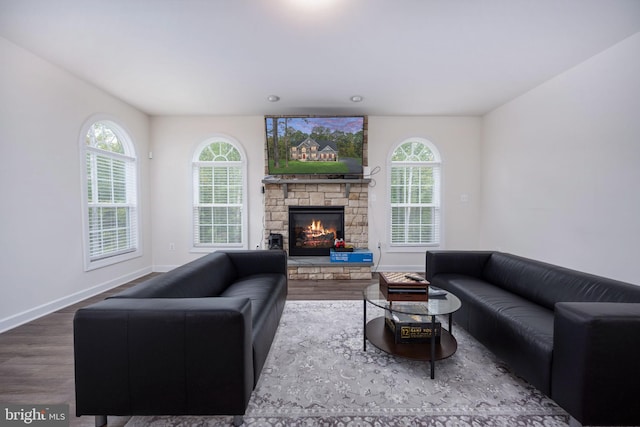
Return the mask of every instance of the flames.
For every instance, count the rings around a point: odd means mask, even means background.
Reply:
[[[324,219],[324,221],[315,217],[310,216],[302,221],[298,222],[293,231],[294,235],[294,245],[298,248],[332,248],[337,237],[339,226],[335,221]]]
[[[306,227],[305,233],[309,239],[315,239],[322,238],[330,235],[332,239],[336,234],[336,228],[325,228],[320,220],[312,220],[310,224]]]

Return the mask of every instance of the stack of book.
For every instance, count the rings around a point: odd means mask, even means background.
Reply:
[[[429,282],[420,276],[410,273],[387,272],[379,273],[380,281],[380,289],[382,293],[388,301],[428,301],[428,290]]]
[[[427,310],[424,304],[399,303],[393,305],[397,309],[412,312],[416,314],[406,314],[394,310],[390,310],[385,313],[385,323],[393,335],[396,344],[403,343],[416,343],[429,342],[434,332],[433,325]],[[441,322],[435,322],[435,334],[436,342],[440,342],[441,330]],[[417,313],[423,313],[422,315]]]

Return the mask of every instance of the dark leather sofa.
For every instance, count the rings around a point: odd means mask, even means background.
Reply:
[[[640,412],[637,405],[637,391],[640,378],[640,286],[621,282],[505,253],[486,251],[429,251],[426,255],[426,276],[431,284],[454,293],[462,302],[462,308],[454,314],[454,320],[508,365],[513,371],[550,397],[572,416],[571,424],[595,425],[640,425]]]
[[[215,252],[137,285],[100,302],[77,310],[74,319],[74,338],[76,405],[76,415],[96,415],[96,425],[106,424],[106,415],[234,415],[234,424],[241,424],[251,394],[258,380],[275,335],[287,296],[287,261],[285,252],[276,250],[256,251]]]

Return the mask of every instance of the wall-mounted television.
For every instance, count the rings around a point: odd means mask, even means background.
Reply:
[[[363,172],[363,163],[367,132],[366,127],[367,121],[365,116],[288,116],[265,116],[265,121],[267,152],[267,170],[269,175],[300,175],[361,176]]]

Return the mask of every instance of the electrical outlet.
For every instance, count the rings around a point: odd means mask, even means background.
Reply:
[[[175,243],[170,243],[169,245],[169,249],[170,251],[174,251],[175,249]]]

